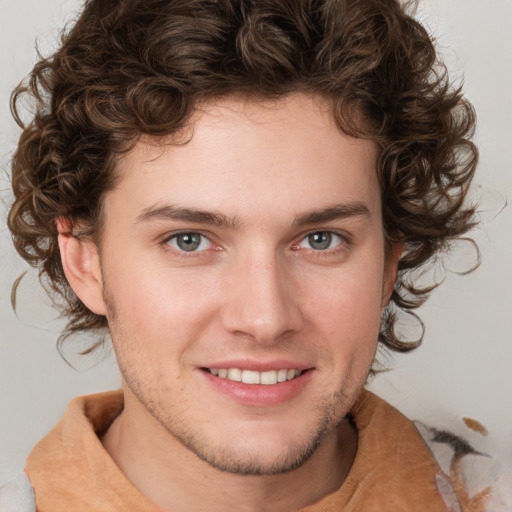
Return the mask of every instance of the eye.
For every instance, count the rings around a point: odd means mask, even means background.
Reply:
[[[196,252],[206,250],[212,246],[212,242],[202,234],[194,232],[181,232],[183,233],[178,233],[170,237],[166,242],[170,246],[178,251],[189,252]]]
[[[339,235],[333,232],[329,231],[319,231],[311,233],[304,237],[298,245],[301,248],[312,249],[316,251],[323,251],[335,248],[343,242],[343,238]]]

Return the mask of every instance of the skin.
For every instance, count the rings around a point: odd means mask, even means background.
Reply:
[[[100,251],[92,244],[65,235],[64,220],[60,224],[60,244],[66,276],[77,294],[92,311],[107,316],[123,380],[126,407],[102,439],[105,447],[129,479],[163,510],[184,511],[202,510],[283,511],[298,509],[339,488],[348,473],[357,451],[357,434],[349,422],[343,420],[363,386],[376,351],[381,312],[389,298],[395,279],[398,250],[385,257],[379,185],[375,171],[377,152],[372,141],[353,139],[337,129],[324,99],[295,95],[271,103],[228,98],[200,109],[185,135],[189,143],[161,146],[145,138],[118,161],[119,181],[104,201],[105,222]],[[273,401],[258,391],[256,403],[248,402],[240,389],[223,393],[203,368],[223,368],[229,362],[274,368],[285,364],[306,369],[299,391]],[[194,252],[182,250],[184,233],[195,233],[200,244]],[[330,239],[327,246],[319,244],[311,236]]]

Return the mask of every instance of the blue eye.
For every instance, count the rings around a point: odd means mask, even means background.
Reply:
[[[167,244],[179,251],[190,252],[196,252],[205,250],[211,247],[212,245],[211,241],[202,234],[194,232],[183,232],[174,235],[168,239]]]
[[[303,248],[312,249],[316,251],[323,251],[334,248],[341,244],[343,240],[341,236],[337,234],[330,231],[319,231],[308,234],[299,244],[299,247]]]

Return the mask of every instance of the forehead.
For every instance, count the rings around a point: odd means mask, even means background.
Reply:
[[[367,201],[370,210],[380,209],[379,187],[375,168],[377,153],[375,144],[368,140],[353,138],[341,132],[334,119],[330,103],[322,98],[298,94],[273,101],[260,101],[229,98],[199,106],[186,129],[162,144],[146,137],[140,140],[133,149],[118,161],[119,181],[110,201],[112,208],[124,196],[129,199],[130,209],[134,212],[160,202],[198,207],[204,209],[226,210],[227,214],[239,216],[242,205],[244,217],[261,213],[261,209],[270,208],[274,214],[295,215],[301,211],[347,201]]]

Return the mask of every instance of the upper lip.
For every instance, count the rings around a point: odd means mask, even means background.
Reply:
[[[307,363],[281,359],[280,360],[262,361],[243,359],[238,359],[236,360],[218,361],[202,365],[201,368],[227,369],[232,368],[238,368],[244,370],[249,370],[261,372],[274,370],[287,369],[307,370],[313,368],[313,366]]]

